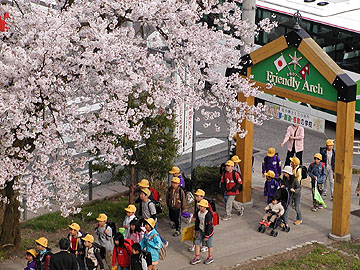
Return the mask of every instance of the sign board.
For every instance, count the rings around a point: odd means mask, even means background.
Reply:
[[[296,124],[309,129],[320,132],[325,132],[325,119],[313,116],[309,114],[297,111],[283,106],[268,102],[265,102],[266,107],[265,108],[265,114],[276,119],[286,122],[290,124]]]
[[[179,141],[179,146],[178,153],[181,154],[192,147],[193,133],[193,122],[194,112],[193,107],[190,107],[186,105],[183,104],[177,107],[175,111],[176,115],[176,121],[175,136]]]
[[[333,102],[337,102],[337,91],[306,58],[301,52],[294,47],[291,46],[281,52],[275,54],[261,62],[252,66],[251,70],[252,80],[263,83],[268,85],[269,88],[276,86],[288,90],[327,100]]]
[[[181,105],[180,105],[175,109],[176,119],[175,137],[179,142],[179,146],[178,153],[181,154],[182,154],[183,150],[184,134],[184,104],[183,104]]]

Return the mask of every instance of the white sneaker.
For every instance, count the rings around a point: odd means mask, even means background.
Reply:
[[[206,246],[202,246],[200,252],[207,252],[208,251],[208,247]]]
[[[195,245],[191,246],[193,247],[188,248],[189,253],[190,252],[194,252],[195,250]]]

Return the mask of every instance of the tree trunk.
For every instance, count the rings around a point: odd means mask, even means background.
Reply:
[[[0,193],[5,200],[0,201],[0,247],[4,247],[13,246],[18,249],[20,248],[21,239],[20,228],[20,221],[19,223],[20,213],[19,208],[20,204],[17,199],[17,195],[13,189],[14,180],[7,183],[6,187],[2,190],[0,190]]]
[[[130,177],[129,198],[129,204],[133,204],[134,202],[134,192],[135,176],[135,167],[133,166],[131,166]]]

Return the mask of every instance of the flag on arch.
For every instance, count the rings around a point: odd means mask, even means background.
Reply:
[[[310,73],[309,75],[310,71],[310,63],[307,63],[299,72],[302,78],[305,79],[306,77],[307,74],[309,77]]]
[[[277,58],[274,62],[274,64],[278,72],[279,72],[284,68],[286,67],[287,63],[283,55],[281,53],[280,57]]]

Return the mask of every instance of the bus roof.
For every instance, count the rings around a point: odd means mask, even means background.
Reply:
[[[301,18],[308,20],[346,30],[354,32],[360,33],[360,0],[315,0],[312,2],[304,2],[304,0],[257,0],[257,7],[289,15],[293,15],[298,9],[303,17]],[[318,5],[322,3],[329,3],[325,5]]]

